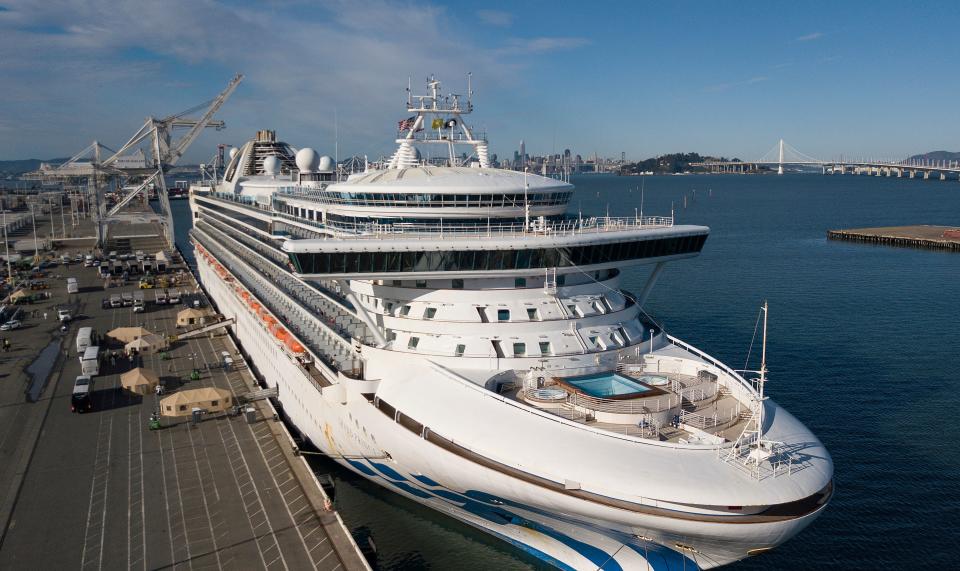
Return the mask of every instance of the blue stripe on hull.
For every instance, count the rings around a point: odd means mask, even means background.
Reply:
[[[532,521],[504,508],[508,506],[539,514],[552,519],[557,517],[542,510],[477,490],[468,490],[462,494],[446,489],[426,475],[413,475],[408,479],[386,464],[365,460],[370,466],[359,461],[347,460],[350,466],[365,475],[382,481],[417,498],[426,499],[436,498],[455,505],[459,508],[489,523],[501,526],[510,525],[525,527],[551,538],[568,547],[590,561],[600,569],[607,571],[622,571],[621,565],[607,552],[590,544],[575,539],[547,525]],[[595,529],[593,531],[625,545],[645,559],[655,571],[695,571],[700,567],[692,560],[682,554],[661,545],[653,543],[638,545],[632,542],[633,537],[620,533]],[[477,526],[485,531],[538,558],[560,569],[574,569],[568,565],[548,554],[485,526]],[[583,525],[578,522],[567,522],[576,525]],[[441,489],[432,489],[424,486],[437,487]]]

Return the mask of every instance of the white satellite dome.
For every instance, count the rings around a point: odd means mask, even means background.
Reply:
[[[234,159],[234,158],[239,151],[236,147],[231,147],[228,152],[228,155],[230,160]]]
[[[317,169],[320,172],[331,172],[335,170],[334,162],[332,158],[328,156],[323,156],[319,158],[319,163]]]
[[[316,172],[318,165],[321,162],[321,158],[315,150],[310,148],[302,148],[296,154],[296,165],[301,172],[307,173]]]
[[[280,171],[281,163],[279,158],[274,155],[270,155],[264,159],[263,164],[264,172],[269,175],[277,175]]]

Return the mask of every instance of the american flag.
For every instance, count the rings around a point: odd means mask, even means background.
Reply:
[[[398,130],[403,131],[411,129],[415,125],[416,116],[399,121],[398,124]]]

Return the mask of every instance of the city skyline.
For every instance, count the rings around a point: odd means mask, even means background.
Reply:
[[[241,3],[233,7],[215,1],[163,3],[64,2],[39,4],[16,0],[0,0],[0,77],[5,78],[0,121],[0,159],[49,158],[74,154],[95,138],[116,149],[150,114],[162,117],[214,97],[237,70],[247,79],[219,115],[229,129],[205,133],[188,152],[189,163],[207,160],[220,142],[239,144],[260,128],[276,129],[281,139],[328,154],[376,156],[392,152],[395,122],[403,117],[408,76],[418,94],[427,75],[436,74],[448,91],[466,92],[466,73],[472,73],[476,113],[467,117],[476,129],[489,134],[491,152],[510,157],[523,139],[530,155],[553,155],[568,148],[583,156],[620,157],[633,161],[675,152],[756,159],[782,138],[806,153],[826,160],[844,155],[895,158],[936,150],[959,150],[960,119],[946,112],[960,80],[947,71],[958,52],[950,35],[960,11],[955,4],[931,4],[909,10],[910,27],[887,14],[904,12],[896,4],[784,5],[775,10],[683,3],[665,6],[614,2],[598,5],[481,3]]]

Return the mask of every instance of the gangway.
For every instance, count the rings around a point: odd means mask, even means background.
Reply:
[[[180,341],[198,336],[208,332],[216,330],[234,323],[234,318],[228,318],[223,320],[184,332],[180,334],[170,336],[170,341]]]
[[[260,400],[276,397],[278,396],[278,388],[275,386],[269,388],[253,391],[243,394],[237,396],[239,402],[248,403]]]

